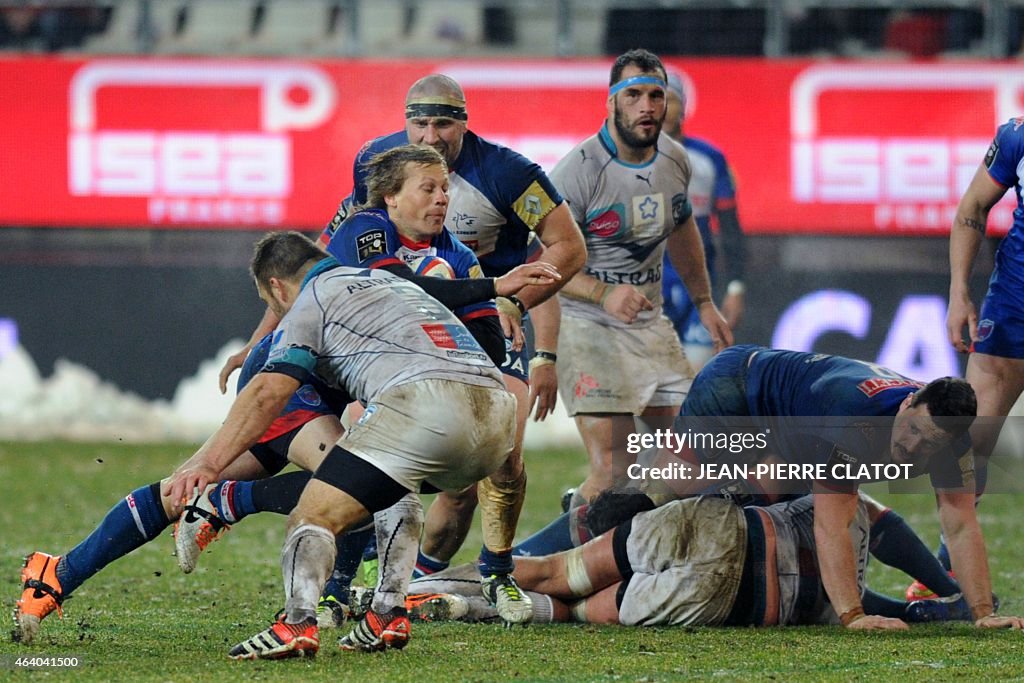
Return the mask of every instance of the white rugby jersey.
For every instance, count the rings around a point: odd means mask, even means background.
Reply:
[[[691,172],[686,152],[680,144],[663,133],[659,138],[655,155],[649,162],[637,165],[620,160],[606,123],[599,132],[581,143],[557,164],[550,176],[557,189],[566,200],[585,237],[588,256],[583,272],[610,285],[633,284],[654,304],[654,310],[641,312],[632,326],[647,326],[661,315],[662,297],[661,289],[663,256],[667,237],[693,214],[687,192]],[[626,326],[597,305],[560,295],[563,315],[585,318],[618,327]]]
[[[428,378],[445,379],[482,386],[504,387],[500,373],[466,327],[444,306],[413,283],[380,269],[370,270],[339,266],[332,257],[320,262],[307,277],[292,308],[283,318],[275,331],[268,360],[262,371],[279,372],[303,381],[312,372],[333,388],[346,391],[354,398],[368,402],[385,390],[404,383]]]

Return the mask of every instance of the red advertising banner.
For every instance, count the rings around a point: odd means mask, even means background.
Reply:
[[[452,74],[466,89],[472,130],[510,146],[548,168],[580,140],[596,131],[604,118],[609,60],[509,61],[317,61],[192,59],[76,59],[17,57],[0,60],[0,126],[3,160],[0,164],[0,225],[121,227],[256,228],[279,226],[314,229],[324,224],[351,187],[351,162],[363,141],[401,128],[405,90],[418,77],[436,71]],[[946,234],[959,197],[978,166],[998,124],[1024,112],[1024,70],[1012,63],[876,63],[704,59],[667,61],[685,74],[688,95],[686,132],[712,141],[724,150],[738,177],[741,219],[750,233]],[[996,209],[990,224],[1004,231],[1014,205],[1011,193]]]

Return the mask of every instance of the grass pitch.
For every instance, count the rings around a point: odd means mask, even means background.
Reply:
[[[1024,633],[981,631],[968,624],[917,625],[907,634],[842,632],[839,628],[725,629],[595,627],[587,625],[539,625],[507,631],[496,625],[416,624],[409,648],[376,656],[342,652],[334,647],[335,634],[324,632],[321,653],[314,661],[234,662],[225,657],[228,648],[265,627],[284,600],[278,564],[284,517],[263,514],[246,520],[213,547],[191,576],[178,573],[170,532],[94,576],[65,603],[65,619],[50,615],[32,646],[12,644],[6,636],[11,623],[7,615],[0,646],[0,680],[27,680],[29,676],[52,675],[92,681],[330,680],[427,683],[431,681],[664,681],[712,678],[719,680],[891,680],[1020,679],[1024,674]],[[63,554],[94,528],[109,508],[129,491],[166,475],[194,450],[188,445],[141,446],[52,443],[0,443],[0,583],[6,616],[20,593],[18,574],[23,556],[36,549]],[[1024,576],[1018,523],[1024,495],[988,495],[981,508],[995,587],[1007,615],[1024,613]],[[585,474],[583,450],[528,452],[529,484],[520,537],[540,528],[557,513],[560,492]],[[891,495],[875,488],[871,492],[905,516],[932,546],[938,538],[931,496]],[[908,582],[901,574],[872,563],[868,583],[884,592],[900,595]],[[81,663],[74,671],[50,666],[31,671],[15,662],[18,657],[77,657]],[[475,531],[458,559],[472,560],[481,540]]]

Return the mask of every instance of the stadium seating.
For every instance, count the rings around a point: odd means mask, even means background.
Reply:
[[[138,0],[111,0],[111,15],[105,31],[89,39],[81,49],[86,52],[98,54],[132,54],[145,50],[149,40],[156,41],[169,39],[176,33],[181,13],[185,4],[184,0],[163,0],[149,3],[148,26],[144,22],[143,3]]]
[[[214,2],[203,0],[189,0],[184,7],[185,19],[180,32],[172,35],[161,35],[156,45],[156,51],[165,54],[218,54],[243,52],[253,34],[256,6],[255,0],[218,0]],[[167,0],[161,0],[150,5],[160,5]]]
[[[263,17],[256,35],[249,45],[254,53],[272,55],[336,55],[345,53],[348,36],[348,23],[350,19],[336,0],[271,0],[265,7]]]

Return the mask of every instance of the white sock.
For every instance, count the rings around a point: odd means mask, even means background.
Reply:
[[[381,615],[398,607],[404,607],[410,579],[415,565],[423,522],[423,509],[418,495],[410,492],[391,507],[375,514],[374,518],[376,530],[379,566],[378,573],[378,583],[373,597],[372,609]]]
[[[533,614],[532,623],[552,623],[553,619],[553,604],[550,596],[530,591],[526,591],[527,595],[531,598]]]
[[[323,527],[309,524],[303,524],[295,528],[288,536],[283,548],[281,562],[285,588],[286,601],[285,606],[286,618],[289,623],[298,623],[309,617],[315,617],[317,604],[323,587],[333,568],[336,551],[335,536]]]

